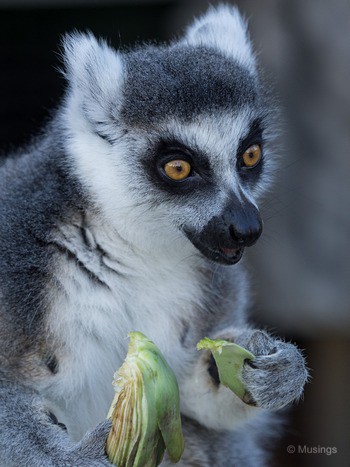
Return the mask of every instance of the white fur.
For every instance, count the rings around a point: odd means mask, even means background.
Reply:
[[[101,224],[91,222],[90,234],[108,253],[108,265],[99,262],[98,258],[84,249],[78,239],[77,227],[64,228],[57,232],[56,239],[76,254],[81,261],[107,284],[109,288],[92,283],[73,261],[62,260],[57,270],[58,286],[52,296],[53,307],[49,321],[49,329],[54,341],[58,343],[60,350],[57,356],[60,363],[60,371],[53,386],[46,388],[46,397],[54,402],[56,411],[74,437],[79,438],[90,428],[105,417],[112,398],[112,380],[114,371],[120,366],[127,352],[127,333],[134,329],[143,332],[160,347],[176,374],[181,375],[189,356],[179,343],[180,317],[190,318],[194,306],[201,296],[198,280],[192,262],[182,261],[170,251],[168,257],[145,258],[132,253],[118,236],[109,236],[111,232],[101,230]]]
[[[79,111],[80,115],[87,119],[86,123],[93,124],[98,131],[104,133],[112,130],[115,136],[117,129],[117,115],[122,101],[123,75],[123,64],[120,54],[110,47],[103,41],[99,41],[91,34],[75,34],[66,36],[64,41],[66,69],[64,73],[69,82],[71,92],[70,97],[74,96],[74,104],[68,104],[70,117],[75,116],[71,114],[72,107]]]
[[[241,64],[251,70],[255,70],[256,62],[248,35],[247,26],[237,8],[226,5],[222,5],[211,9],[207,13],[197,20],[188,28],[185,40],[188,44],[196,46],[205,46],[214,48],[220,51],[229,58],[233,58]]]

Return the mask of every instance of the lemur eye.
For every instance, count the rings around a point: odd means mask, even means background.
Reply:
[[[244,165],[248,168],[252,168],[256,166],[260,161],[261,157],[261,148],[259,145],[255,144],[251,146],[243,153],[242,157]]]
[[[171,179],[175,181],[181,181],[187,178],[190,174],[191,170],[191,166],[187,161],[181,160],[173,160],[165,164],[164,169],[165,172],[167,176]]]

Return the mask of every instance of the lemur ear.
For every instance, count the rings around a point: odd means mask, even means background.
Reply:
[[[106,42],[97,40],[92,34],[72,33],[65,36],[63,40],[64,58],[65,69],[63,72],[69,83],[71,93],[82,108],[87,116],[91,121],[103,123],[117,113],[118,105],[121,101],[122,88],[123,84],[123,66],[120,54],[115,50],[108,46]]]
[[[255,58],[249,38],[247,29],[247,25],[236,7],[225,5],[209,8],[206,14],[194,21],[192,25],[188,27],[184,39],[184,41],[193,46],[202,46],[214,48],[221,52],[228,57],[236,60],[242,65],[254,70],[256,66]]]

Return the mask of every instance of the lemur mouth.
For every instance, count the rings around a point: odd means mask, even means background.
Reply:
[[[193,243],[196,248],[200,250],[202,254],[203,254],[209,259],[218,263],[226,265],[233,265],[237,263],[241,260],[244,251],[244,247],[234,248],[225,248],[221,247],[212,249],[212,248],[203,245],[199,246],[198,244]]]
[[[230,264],[234,264],[238,262],[242,258],[244,250],[244,246],[239,248],[220,248],[219,251],[223,256],[225,260],[230,262]]]
[[[213,261],[221,264],[228,265],[233,265],[239,262],[243,255],[244,247],[231,248],[221,247],[212,247],[199,240],[197,236],[195,235],[189,230],[184,229],[184,233],[191,242],[204,256]]]
[[[239,248],[220,248],[217,250],[213,250],[213,254],[217,256],[216,257],[215,261],[225,264],[231,265],[235,264],[239,262],[243,255],[244,250],[244,246]]]

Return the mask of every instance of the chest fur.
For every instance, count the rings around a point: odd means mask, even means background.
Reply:
[[[71,435],[78,439],[88,429],[105,418],[113,396],[112,379],[114,373],[124,360],[128,344],[127,334],[134,330],[143,331],[161,350],[178,377],[191,357],[184,340],[193,340],[191,348],[195,348],[196,333],[192,324],[194,316],[200,313],[202,290],[196,269],[185,263],[175,266],[166,258],[159,258],[151,263],[125,254],[116,259],[97,250],[85,250],[70,238],[69,254],[60,254],[56,267],[56,286],[51,294],[51,314],[48,322],[49,332],[56,345],[56,353],[59,363],[59,370],[46,389],[46,394],[61,421],[66,424]]]

